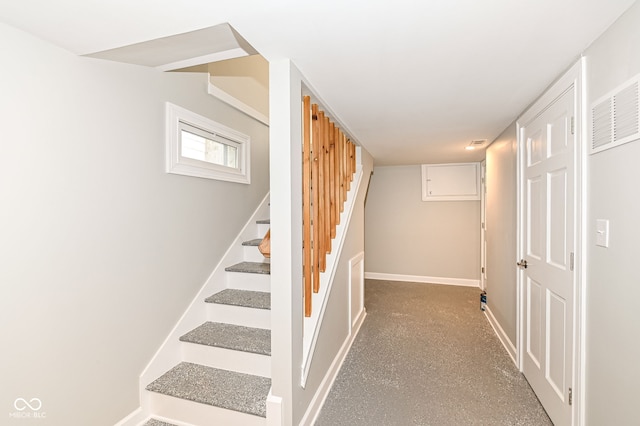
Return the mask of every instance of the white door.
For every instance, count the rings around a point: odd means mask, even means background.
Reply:
[[[523,179],[523,258],[519,263],[523,276],[523,334],[522,366],[523,372],[545,409],[556,426],[570,425],[572,421],[571,399],[574,365],[573,327],[574,307],[574,274],[573,270],[575,219],[575,138],[572,121],[577,113],[573,87],[549,104],[539,109],[541,113],[521,127],[521,147],[524,151],[522,167]]]

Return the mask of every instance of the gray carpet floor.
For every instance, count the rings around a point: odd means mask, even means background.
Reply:
[[[365,282],[365,302],[367,317],[344,363],[321,411],[315,426],[428,425],[553,425],[535,395],[504,349],[479,307],[479,290],[475,288],[369,280]]]

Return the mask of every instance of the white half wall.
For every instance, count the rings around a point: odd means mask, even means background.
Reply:
[[[272,290],[272,394],[268,406],[280,416],[282,426],[297,425],[301,422],[311,422],[317,413],[349,346],[352,333],[349,296],[350,288],[350,260],[364,250],[364,203],[369,177],[373,168],[373,159],[364,149],[358,150],[362,167],[363,180],[352,211],[351,224],[347,230],[326,306],[325,319],[319,331],[315,350],[304,387],[302,387],[303,343],[302,252],[302,198],[301,135],[302,99],[303,91],[313,94],[312,98],[317,101],[333,120],[349,135],[348,130],[341,124],[339,119],[319,97],[290,60],[270,60],[270,103],[271,157],[278,159],[280,166],[273,168],[271,175],[271,241],[272,247],[271,268]],[[353,328],[360,326],[358,321]]]

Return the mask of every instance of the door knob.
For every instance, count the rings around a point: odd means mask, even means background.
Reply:
[[[526,260],[525,259],[521,259],[518,263],[517,261],[517,266],[518,266],[523,269],[526,269],[528,265]]]

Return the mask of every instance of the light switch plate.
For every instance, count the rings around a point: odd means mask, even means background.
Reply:
[[[609,247],[609,220],[597,219],[596,222],[596,245],[607,248]]]

